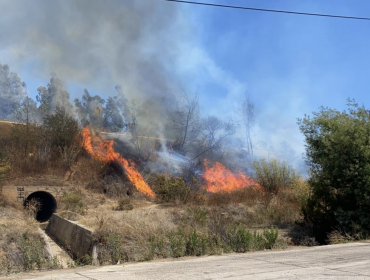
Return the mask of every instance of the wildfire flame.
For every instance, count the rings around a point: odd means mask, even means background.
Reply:
[[[207,188],[207,191],[214,193],[225,192],[230,193],[236,190],[246,187],[250,187],[259,188],[259,185],[251,178],[244,174],[240,172],[234,173],[217,161],[213,166],[209,166],[207,159],[204,160],[205,172],[203,175]]]
[[[91,133],[89,127],[85,127],[82,132],[83,140],[83,146],[86,151],[93,156],[98,159],[105,163],[116,161],[122,165],[129,180],[136,188],[140,192],[150,197],[154,198],[155,194],[148,184],[144,180],[139,172],[137,171],[133,162],[124,158],[118,153],[114,149],[114,140],[107,140],[96,137],[92,138]]]

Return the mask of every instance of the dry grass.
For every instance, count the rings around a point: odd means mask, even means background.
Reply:
[[[13,272],[11,271],[31,270],[35,268],[44,268],[49,266],[46,252],[44,250],[44,246],[43,239],[39,231],[38,224],[34,219],[33,215],[16,208],[6,207],[8,208],[0,207],[0,274],[5,274]]]
[[[69,188],[69,194],[64,197],[72,199],[62,200],[58,211],[67,218],[75,220],[85,226],[94,230],[95,238],[99,245],[98,256],[101,264],[114,264],[120,261],[141,261],[155,258],[178,257],[189,255],[218,254],[232,251],[236,248],[243,248],[247,250],[255,250],[259,248],[282,248],[287,246],[286,239],[281,237],[272,245],[268,245],[263,237],[264,229],[269,228],[273,225],[281,229],[287,224],[291,224],[300,217],[300,201],[291,193],[283,192],[275,196],[269,195],[250,189],[245,189],[229,194],[211,194],[191,200],[186,204],[177,203],[157,204],[144,198],[136,192],[132,195],[113,199],[103,193],[97,193],[78,185]],[[70,201],[74,203],[76,196],[83,207],[83,211],[74,210],[67,205]],[[241,234],[249,244],[235,244],[235,234]],[[130,209],[123,207],[121,211],[116,211],[117,204],[121,199],[125,205],[129,201]],[[35,228],[31,222],[28,227]],[[251,241],[253,238],[259,241]],[[230,241],[232,237],[234,241]]]
[[[101,239],[107,236],[116,235],[122,243],[122,255],[125,256],[125,260],[138,261],[145,259],[149,255],[148,241],[154,236],[163,235],[175,229],[175,225],[173,221],[171,210],[159,207],[157,205],[140,200],[132,202],[134,209],[129,211],[116,211],[112,210],[112,206],[116,202],[112,200],[107,200],[105,204],[101,205],[95,210],[90,209],[83,219],[78,221],[88,227],[93,228],[97,239]]]
[[[287,224],[293,224],[300,216],[300,205],[298,201],[287,194],[282,193],[277,196],[265,195],[248,189],[229,194],[213,194],[203,199],[200,206],[191,201],[187,205],[170,203],[159,205],[144,199],[129,199],[134,209],[130,210],[116,211],[117,200],[106,198],[102,200],[101,195],[93,194],[88,198],[90,203],[96,205],[86,210],[85,216],[78,218],[80,223],[94,230],[96,240],[106,252],[100,263],[115,263],[118,259],[125,261],[138,261],[171,256],[177,257],[196,252],[203,254],[217,254],[232,250],[228,246],[230,235],[230,230],[236,226],[240,226],[246,230],[250,229],[251,235],[256,230],[259,234],[263,234],[263,229],[269,228],[273,225],[279,228],[285,228]],[[287,238],[280,236],[275,246],[282,248],[287,246]],[[199,248],[195,251],[186,251],[187,245],[192,239]],[[179,251],[173,250],[175,241],[183,249]],[[118,245],[120,252],[113,252]],[[117,253],[119,257],[112,257]]]
[[[262,203],[266,204],[270,197],[271,196],[266,194],[257,189],[247,187],[235,191],[230,193],[211,193],[206,196],[205,201],[207,205],[218,207],[216,206],[231,205],[244,204],[250,206],[254,206],[258,204]]]
[[[0,122],[0,139],[2,138],[6,138],[10,136],[13,124]]]
[[[94,182],[100,182],[102,174],[104,174],[106,170],[106,166],[102,162],[89,157],[84,156],[80,156],[72,167],[69,175],[69,179],[78,184],[83,185],[87,185]]]

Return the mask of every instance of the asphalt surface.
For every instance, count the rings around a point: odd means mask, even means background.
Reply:
[[[37,279],[41,280],[62,279],[88,279],[92,280],[105,279],[134,279],[177,280],[184,279],[188,280],[199,279],[251,279],[255,280],[266,279],[370,279],[370,243],[353,243],[284,251],[269,251],[240,254],[231,254],[227,255],[175,260],[157,261],[141,263],[135,263],[95,268],[76,269],[71,271],[65,270],[14,276],[9,279]]]

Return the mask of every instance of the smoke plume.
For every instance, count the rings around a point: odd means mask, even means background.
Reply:
[[[179,13],[174,5],[147,0],[136,1],[132,0],[111,0],[107,1],[93,0],[76,0],[72,1],[58,0],[37,0],[33,1],[24,0],[0,1],[0,10],[6,11],[0,19],[1,34],[0,41],[0,57],[6,57],[6,63],[17,69],[26,69],[32,76],[47,78],[54,71],[63,81],[77,83],[101,92],[114,91],[114,86],[119,84],[121,92],[130,104],[134,102],[138,109],[136,113],[142,115],[142,126],[150,127],[154,134],[157,129],[154,124],[160,123],[165,124],[168,104],[174,105],[175,94],[179,89],[176,78],[170,69],[178,50],[179,37],[185,34],[178,34],[178,30],[186,30]]]

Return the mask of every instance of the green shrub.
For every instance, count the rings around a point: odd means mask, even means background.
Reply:
[[[34,233],[25,232],[19,235],[6,236],[7,242],[3,244],[2,250],[5,255],[6,264],[1,264],[8,272],[12,269],[19,269],[25,271],[29,271],[35,269],[41,269],[49,266],[50,264],[48,260],[48,257],[44,249],[44,242],[41,236]]]
[[[300,178],[299,176],[293,168],[289,166],[284,162],[280,162],[275,159],[268,160],[264,159],[258,160],[260,161],[255,161],[253,165],[257,175],[256,179],[260,186],[268,193],[277,195],[280,191],[291,188],[299,184]]]
[[[278,229],[271,227],[273,228],[268,229],[264,229],[263,234],[264,237],[266,242],[265,243],[265,248],[268,249],[272,249],[276,242],[279,234]]]
[[[109,232],[104,230],[99,230],[94,232],[94,241],[98,244],[97,251],[97,256],[100,264],[104,265],[105,264],[116,264],[123,259],[122,257],[123,255],[121,250],[122,244],[121,236],[118,234],[113,232]]]
[[[263,234],[260,233],[256,231],[255,230],[252,236],[251,249],[258,251],[258,250],[262,250],[266,248],[266,242],[264,237]]]
[[[221,237],[216,234],[210,234],[212,235],[208,235],[208,250],[210,255],[218,255],[223,253],[224,251],[224,247],[222,242]]]
[[[74,261],[74,263],[76,266],[80,266],[91,265],[92,261],[92,259],[90,255],[87,254],[82,257]]]
[[[62,261],[57,257],[59,256],[53,256],[50,263],[48,267],[48,269],[59,269],[63,268],[63,266]]]
[[[172,257],[176,258],[184,256],[186,251],[186,242],[184,234],[182,230],[180,229],[179,228],[177,232],[172,232],[169,234],[169,238],[171,255]]]
[[[208,243],[208,239],[206,235],[201,234],[197,233],[196,229],[194,229],[189,235],[186,244],[186,255],[195,256],[200,256],[206,254],[207,247]]]
[[[242,226],[233,226],[228,232],[228,242],[232,250],[236,252],[245,252],[251,249],[253,239],[253,235],[252,234],[249,230]]]
[[[34,237],[29,236],[28,234],[24,234],[21,239],[20,246],[19,248],[22,255],[22,260],[23,268],[25,271],[34,269],[35,267],[39,269],[43,267],[46,262],[45,256],[43,250],[43,244],[40,238]]]
[[[185,204],[189,201],[190,197],[190,188],[187,184],[183,178],[179,178],[171,177],[164,175],[157,175],[153,180],[152,185],[157,197],[160,202],[165,203],[179,201]]]
[[[207,221],[208,217],[207,219],[208,212],[207,210],[199,208],[188,208],[189,217],[190,221],[188,221],[192,224],[197,224],[202,226],[206,225]]]
[[[152,236],[149,241],[149,254],[147,258],[147,260],[151,260],[155,257],[153,256],[158,256],[167,257],[165,242],[165,237],[162,235],[154,235],[156,236]]]
[[[276,244],[278,236],[278,229],[273,228],[269,229],[264,229],[262,233],[255,231],[252,234],[248,229],[241,225],[237,225],[239,226],[234,226],[229,229],[228,234],[228,243],[232,250],[236,252],[246,252],[251,250],[255,250],[272,249],[275,244]]]

